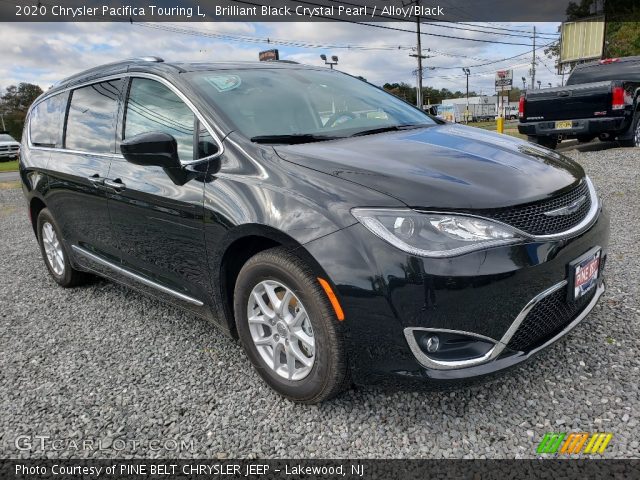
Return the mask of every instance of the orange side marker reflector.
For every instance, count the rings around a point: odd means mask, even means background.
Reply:
[[[343,321],[345,318],[344,313],[340,304],[336,296],[328,282],[322,278],[318,277],[317,279],[327,295],[333,307],[337,317],[338,321]]]

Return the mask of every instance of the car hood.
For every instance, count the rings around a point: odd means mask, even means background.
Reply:
[[[20,143],[16,141],[0,141],[0,145],[3,146],[9,146],[20,145]]]
[[[296,145],[279,145],[274,148],[281,158],[370,188],[392,196],[409,206],[423,208],[460,209],[495,208],[537,201],[548,198],[575,184],[584,177],[584,171],[578,164],[555,152],[512,137],[454,124],[447,124],[424,128]]]

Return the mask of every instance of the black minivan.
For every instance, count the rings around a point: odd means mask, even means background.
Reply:
[[[154,56],[97,67],[61,81],[38,99],[29,112],[20,149],[20,171],[33,228],[51,277],[64,288],[82,284],[94,274],[120,282],[207,318],[240,342],[262,378],[275,390],[291,400],[310,403],[328,399],[354,383],[428,384],[442,386],[477,379],[524,361],[565,335],[591,311],[605,289],[602,274],[607,254],[609,219],[592,183],[578,164],[558,153],[511,137],[440,121],[363,80],[335,71],[287,62],[237,63],[166,63]]]

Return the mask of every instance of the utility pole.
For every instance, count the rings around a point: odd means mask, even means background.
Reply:
[[[531,75],[532,79],[531,80],[531,85],[533,89],[535,85],[535,81],[536,57],[536,52],[535,54],[536,48],[535,44],[536,40],[536,28],[534,25],[533,30],[533,41],[532,58]]]
[[[469,109],[469,81],[470,69],[466,67],[465,66],[462,70],[466,76],[466,102],[465,119],[465,123],[468,123]]]
[[[428,57],[422,55],[421,34],[420,19],[420,15],[416,15],[417,38],[416,53],[409,56],[416,57],[418,62],[417,74],[417,78],[416,105],[422,110],[423,106],[422,97],[423,73],[422,60]],[[421,0],[414,0],[408,4],[415,3],[418,8]],[[417,7],[416,11],[420,11]]]
[[[2,122],[2,131],[6,131],[5,123],[4,121],[4,117],[2,112],[0,112],[0,118]]]

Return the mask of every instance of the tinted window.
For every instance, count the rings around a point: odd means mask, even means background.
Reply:
[[[619,61],[606,64],[598,64],[598,63],[583,67],[576,67],[567,81],[567,85],[579,84],[593,82],[619,80],[640,81],[640,61],[636,60],[628,60],[626,61]]]
[[[37,104],[31,112],[29,125],[30,125],[31,142],[36,146],[55,147],[61,147],[62,127],[65,112],[67,103],[68,94],[66,93],[55,95]]]
[[[162,132],[170,134],[177,140],[179,160],[187,161],[193,159],[194,134],[194,126],[195,116],[186,104],[172,91],[164,85],[154,80],[136,78],[132,79],[127,105],[124,134],[125,139],[142,133],[155,132]]]
[[[72,93],[67,122],[65,147],[69,149],[99,153],[112,153],[114,148],[116,115],[121,83],[120,79],[96,84],[74,90]]]

